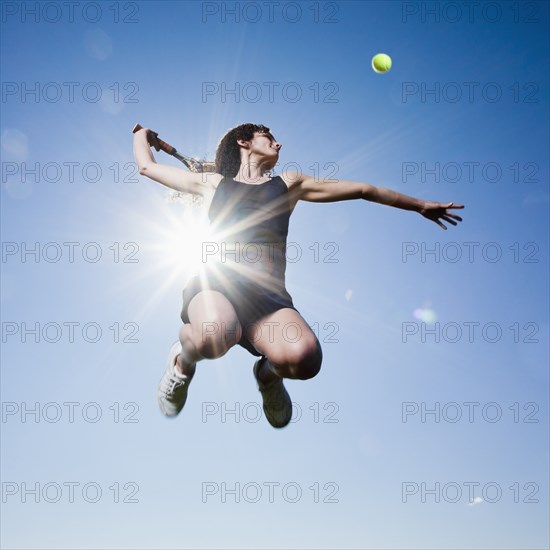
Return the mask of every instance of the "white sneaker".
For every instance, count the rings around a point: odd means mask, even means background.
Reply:
[[[187,398],[188,388],[192,378],[185,375],[181,375],[175,371],[176,358],[181,353],[182,347],[178,340],[171,348],[168,356],[167,367],[158,387],[157,396],[159,407],[162,413],[167,416],[177,416],[183,408]]]
[[[258,373],[262,363],[268,359],[263,355],[254,365],[253,372],[258,384],[258,388],[262,395],[263,405],[264,412],[269,423],[276,428],[283,428],[289,423],[292,417],[292,404],[291,399],[285,387],[281,378],[268,385],[262,384],[258,378]]]

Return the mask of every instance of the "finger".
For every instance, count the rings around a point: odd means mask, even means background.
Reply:
[[[461,217],[450,212],[445,212],[445,215],[453,218],[459,221],[462,221],[462,219]]]
[[[443,223],[438,220],[434,220],[434,222],[438,224],[442,229],[447,230],[447,228]]]
[[[449,217],[445,215],[441,217],[449,223],[455,226],[457,225],[457,222],[456,222]]]
[[[449,208],[461,209],[464,208],[464,205],[459,205],[454,203],[450,203],[450,205],[446,207]]]

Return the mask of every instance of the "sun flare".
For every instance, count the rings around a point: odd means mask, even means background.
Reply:
[[[166,210],[166,216],[157,228],[160,233],[155,250],[163,256],[162,268],[178,278],[195,273],[200,273],[204,265],[203,259],[204,249],[207,243],[212,242],[216,238],[204,210],[178,204]]]

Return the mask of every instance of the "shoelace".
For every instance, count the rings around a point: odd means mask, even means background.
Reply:
[[[183,379],[178,377],[174,376],[171,376],[167,386],[165,390],[165,393],[166,397],[170,397],[169,396],[174,394],[176,389],[180,386],[184,386],[187,379]]]

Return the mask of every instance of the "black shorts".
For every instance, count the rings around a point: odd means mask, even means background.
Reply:
[[[251,335],[257,334],[251,326],[264,316],[284,308],[290,308],[296,310],[291,297],[284,287],[278,292],[274,292],[251,282],[243,283],[234,279],[230,280],[226,278],[222,281],[211,275],[207,278],[193,277],[186,286],[183,292],[183,305],[181,313],[181,318],[184,323],[189,323],[188,307],[193,297],[203,290],[216,290],[223,294],[230,302],[234,308],[242,328],[242,336],[238,344],[255,356],[260,357],[261,353],[257,351],[249,337]]]

